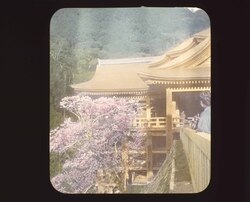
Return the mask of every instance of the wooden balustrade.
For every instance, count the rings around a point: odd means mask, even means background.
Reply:
[[[153,128],[162,128],[166,127],[166,117],[153,117],[149,119],[143,118],[136,118],[133,122],[133,127],[138,127],[142,128],[146,127]]]
[[[211,147],[210,149],[211,143],[211,135],[206,133],[197,132],[189,128],[182,128],[180,132],[180,137],[183,144],[183,146],[188,162],[194,190],[194,192],[200,192],[204,190],[208,185],[210,180],[211,164]]]
[[[133,121],[132,125],[133,127],[137,127],[141,128],[145,127],[158,128],[162,128],[166,127],[166,117],[152,117],[149,119],[148,119],[144,117],[138,117]],[[181,122],[181,118],[179,117],[172,117],[172,121],[174,129],[176,127],[180,127]]]
[[[173,118],[172,125],[173,123],[173,128],[177,128],[180,127],[181,122],[181,118],[179,117],[173,117],[172,120]]]

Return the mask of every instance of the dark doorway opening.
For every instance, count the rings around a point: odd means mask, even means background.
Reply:
[[[200,98],[199,96],[201,92],[197,91],[195,92],[174,92],[173,95],[173,101],[176,101],[177,108],[179,109],[180,113],[183,111],[185,112],[187,118],[188,117],[192,117],[196,115],[201,113],[203,109],[200,104]]]
[[[150,86],[150,92],[152,111],[152,117],[165,117],[166,115],[166,87],[162,85],[156,85],[154,86]]]

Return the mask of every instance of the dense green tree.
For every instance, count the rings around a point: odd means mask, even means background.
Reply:
[[[151,55],[157,55],[161,54],[184,39],[197,32],[209,26],[209,18],[203,10],[199,10],[194,13],[185,8],[151,8],[143,7],[141,8],[86,8],[82,9],[76,8],[66,9],[62,9],[55,13],[51,21],[51,35],[64,37],[72,44],[76,45],[83,50],[94,49],[98,50],[98,58],[115,58]]]
[[[76,68],[76,61],[71,47],[68,41],[60,37],[55,38],[51,38],[50,45],[50,123],[50,127],[52,128],[62,121],[62,112],[59,108],[59,103],[62,98],[68,95],[72,94],[72,90],[70,86],[72,84],[74,72]]]

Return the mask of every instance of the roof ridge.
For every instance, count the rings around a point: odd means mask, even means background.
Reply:
[[[104,65],[109,64],[107,65],[114,64],[120,64],[137,63],[149,63],[153,61],[157,57],[159,56],[151,56],[149,57],[141,57],[131,58],[127,58],[111,59],[99,59],[98,57],[98,64],[100,65]]]

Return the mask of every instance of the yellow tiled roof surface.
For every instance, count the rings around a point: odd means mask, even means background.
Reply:
[[[160,56],[140,58],[111,59],[107,60],[99,60],[99,64],[97,65],[96,72],[92,79],[86,82],[73,85],[72,86],[75,90],[89,92],[122,92],[141,91],[145,91],[148,89],[148,85],[144,82],[145,78],[152,79],[172,80],[177,79],[187,79],[206,78],[210,78],[211,74],[211,49],[210,28],[209,28],[194,35],[164,54]]]

